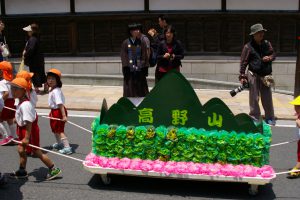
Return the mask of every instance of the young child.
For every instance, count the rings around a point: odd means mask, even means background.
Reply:
[[[36,91],[32,89],[32,85],[31,78],[33,77],[34,73],[31,73],[24,70],[21,71],[16,74],[16,78],[24,78],[28,83],[28,84],[30,91],[29,96],[29,100],[35,109],[38,100],[37,96]],[[29,155],[33,156],[33,152],[31,147],[27,146],[26,148],[26,152],[28,156]],[[16,107],[19,103],[19,100],[17,99],[15,99],[15,105]]]
[[[29,91],[29,83],[23,78],[16,78],[11,82],[11,86],[13,97],[19,99],[19,103],[16,108],[15,118],[17,125],[17,132],[19,137],[19,141],[23,143],[18,145],[18,150],[20,158],[20,164],[19,169],[15,173],[9,174],[13,177],[20,178],[24,178],[29,177],[26,170],[27,156],[25,151],[26,145],[31,144],[39,147],[39,129],[37,121],[38,121],[37,114],[34,108],[30,102],[27,95]],[[33,149],[33,151],[38,158],[49,168],[49,172],[47,175],[46,180],[50,180],[58,176],[61,172],[60,168],[55,168],[53,163],[46,154],[43,154],[41,150],[37,149]]]
[[[297,131],[298,139],[297,156],[297,162],[293,169],[291,170],[300,170],[300,96],[299,96],[293,100],[289,103],[293,105],[296,112],[296,121]],[[288,177],[286,178],[296,178],[300,177],[300,171],[298,172],[293,172],[289,173]]]
[[[65,99],[61,89],[62,85],[61,78],[61,72],[58,70],[53,68],[48,71],[47,76],[47,83],[50,88],[51,88],[49,93],[48,102],[49,105],[51,109],[49,116],[53,118],[58,118],[62,120],[56,120],[50,119],[50,124],[52,131],[55,135],[56,141],[52,146],[53,149],[57,149],[60,153],[69,155],[73,153],[68,140],[64,132],[65,122],[67,122],[67,111],[64,105],[65,103]]]
[[[10,108],[15,109],[14,103],[14,99],[12,96],[9,83],[13,78],[13,68],[10,62],[5,61],[1,61],[3,62],[0,62],[0,77],[1,81],[0,82],[0,93],[4,101],[5,106]],[[1,141],[0,145],[5,145],[9,143],[10,143],[11,139],[16,138],[17,138],[16,131],[16,127],[13,121],[15,115],[15,111],[7,109],[8,108],[3,108],[3,110],[1,116],[1,121],[6,121],[8,124],[7,134],[6,138]],[[5,124],[6,123],[2,124],[5,125]]]

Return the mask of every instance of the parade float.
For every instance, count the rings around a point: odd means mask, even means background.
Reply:
[[[110,184],[109,174],[129,175],[162,178],[187,179],[203,181],[243,182],[250,184],[249,194],[257,194],[258,186],[267,184],[276,177],[274,170],[269,164],[269,152],[271,141],[271,128],[262,122],[257,124],[245,113],[234,115],[225,103],[220,99],[214,98],[202,105],[191,85],[180,73],[173,71],[165,76],[138,105],[134,105],[131,101],[123,97],[108,109],[105,100],[103,100],[100,117],[96,118],[92,124],[92,151],[85,159],[84,168],[92,173],[99,174],[104,184]]]

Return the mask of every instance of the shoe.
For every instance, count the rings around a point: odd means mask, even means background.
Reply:
[[[292,179],[296,178],[300,178],[300,171],[296,172],[290,172],[287,177],[287,178]],[[300,170],[299,168],[293,167],[295,168],[291,169],[291,171],[294,170]]]
[[[24,169],[19,169],[19,170],[13,173],[10,173],[10,177],[20,179],[24,179],[28,177],[27,171]]]
[[[1,141],[0,140],[0,145],[3,146],[11,143],[13,138],[12,136],[7,136],[9,137],[5,138]]]
[[[275,126],[276,125],[276,121],[273,119],[266,119],[265,122],[270,125],[273,126]]]
[[[72,148],[70,147],[66,147],[64,148],[60,150],[59,149],[59,153],[69,155],[73,153],[72,150]]]
[[[63,148],[62,144],[54,143],[51,147],[53,148],[51,149],[59,150]]]
[[[63,172],[58,168],[54,168],[50,170],[49,171],[47,175],[46,180],[51,180],[55,178],[60,174]]]

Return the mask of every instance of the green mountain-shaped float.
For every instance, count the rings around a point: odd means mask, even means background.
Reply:
[[[261,125],[256,126],[248,114],[242,113],[235,116],[224,102],[218,98],[213,98],[204,105],[201,104],[195,92],[190,84],[181,73],[175,71],[171,71],[159,81],[156,85],[137,107],[129,100],[124,97],[120,98],[118,102],[114,104],[107,110],[106,100],[103,101],[100,119],[100,124],[112,124],[129,126],[152,125],[156,127],[162,125],[166,126],[187,127],[203,128],[207,130],[223,130],[250,133],[254,133],[261,132]]]

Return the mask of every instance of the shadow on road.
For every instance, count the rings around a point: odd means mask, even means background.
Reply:
[[[259,199],[270,200],[276,198],[272,188],[272,184],[268,184],[264,186],[259,186],[259,194],[254,197],[248,194],[249,185],[244,183],[217,182],[201,181],[192,181],[168,179],[160,179],[126,176],[110,175],[112,181],[110,185],[104,185],[101,180],[100,175],[94,175],[88,184],[91,188],[101,190],[111,190],[129,192],[134,192],[152,194],[159,194],[171,196],[173,195],[185,197],[192,197],[215,198],[219,198],[226,199],[224,198],[237,199]]]
[[[5,173],[7,174],[3,174],[6,176],[7,184],[4,185],[0,187],[0,199],[3,200],[18,200],[23,199],[23,194],[21,191],[21,187],[29,180],[27,179],[19,179],[11,178],[10,179],[9,174]]]

